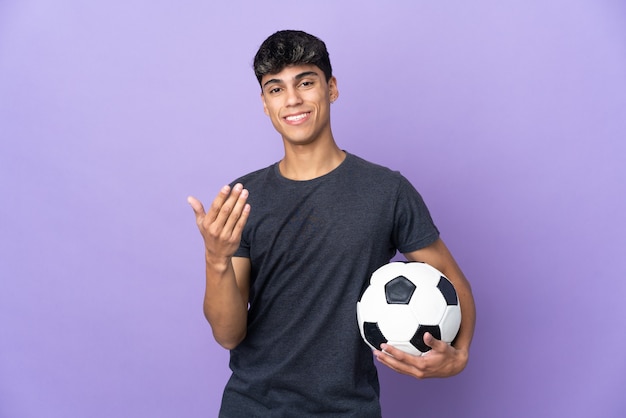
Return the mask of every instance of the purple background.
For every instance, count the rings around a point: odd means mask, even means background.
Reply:
[[[191,193],[209,203],[222,185],[247,172],[271,164],[282,156],[282,144],[263,112],[250,62],[263,38],[281,28],[307,29],[327,41],[341,94],[333,109],[334,134],[341,148],[404,173],[423,194],[445,239],[472,283],[478,310],[478,322],[469,367],[452,379],[419,381],[381,369],[382,399],[385,417],[444,416],[477,417],[617,417],[626,414],[626,284],[626,145],[626,5],[620,1],[404,1],[230,2],[125,0],[108,2],[1,0],[0,15],[0,417],[215,417],[228,372],[227,353],[214,342],[202,314],[203,249],[186,196]]]

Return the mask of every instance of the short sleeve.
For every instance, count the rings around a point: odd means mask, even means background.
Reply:
[[[405,177],[401,176],[396,198],[396,204],[394,210],[394,215],[393,240],[396,247],[401,253],[406,253],[418,250],[431,244],[439,238],[439,231],[435,225],[428,209],[420,194]]]

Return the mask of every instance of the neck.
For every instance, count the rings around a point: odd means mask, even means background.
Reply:
[[[326,146],[313,146],[313,144],[306,145],[285,147],[285,158],[279,162],[280,173],[286,178],[299,181],[310,180],[327,174],[339,166],[345,158],[345,153],[333,141]]]

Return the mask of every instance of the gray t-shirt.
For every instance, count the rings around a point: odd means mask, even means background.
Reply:
[[[247,336],[232,352],[229,365],[233,373],[224,391],[220,417],[297,417],[318,416],[341,417],[380,417],[378,377],[370,349],[360,338],[356,317],[356,303],[366,286],[373,271],[389,261],[397,251],[408,252],[422,248],[434,242],[439,234],[421,197],[409,182],[398,173],[349,154],[341,165],[327,175],[308,181],[294,181],[282,177],[276,164],[238,179],[250,193],[248,201],[252,209],[236,256],[251,258],[251,281]]]

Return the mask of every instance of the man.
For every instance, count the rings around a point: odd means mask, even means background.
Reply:
[[[247,175],[222,188],[207,212],[199,200],[189,197],[205,245],[206,281],[204,311],[217,342],[231,351],[230,366],[233,372],[224,392],[220,417],[314,416],[349,417],[381,417],[378,380],[373,358],[399,372],[420,378],[453,376],[465,369],[476,316],[470,286],[441,239],[419,194],[401,174],[368,162],[340,149],[332,136],[329,107],[340,95],[324,42],[301,31],[280,31],[267,38],[253,60],[255,73],[260,84],[263,109],[282,138],[285,154],[281,162]],[[424,357],[414,357],[385,344],[373,354],[361,339],[356,321],[356,304],[373,271],[389,261],[398,250],[409,260],[426,262],[442,271],[454,284],[459,295],[463,317],[459,334],[451,346],[426,334],[425,341],[433,349]]]

